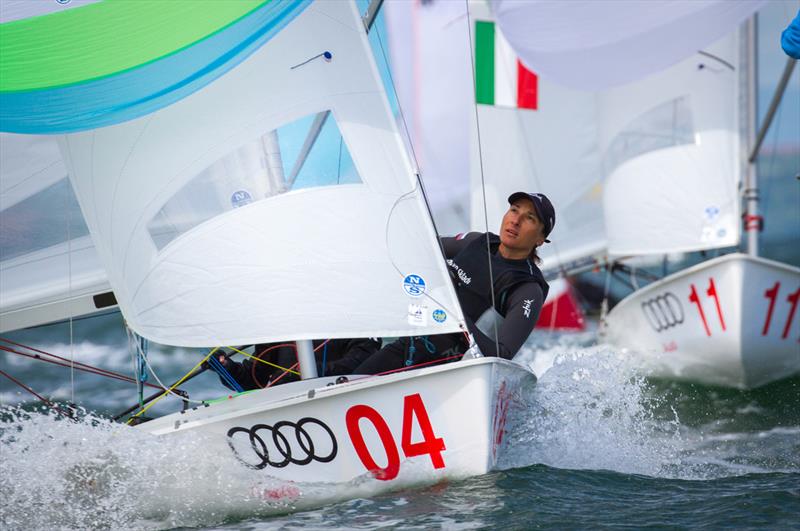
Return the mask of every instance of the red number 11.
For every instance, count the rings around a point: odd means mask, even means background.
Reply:
[[[709,286],[706,291],[707,296],[713,298],[715,302],[715,305],[722,331],[726,331],[726,327],[718,295],[713,278],[709,278]],[[694,284],[691,284],[691,292],[689,296],[689,301],[696,304],[707,336],[711,337],[711,332],[707,322],[697,290]]]
[[[765,298],[769,299],[769,304],[765,321],[762,331],[762,336],[767,336],[772,318],[773,312],[780,288],[780,282],[775,282],[772,288],[766,290],[764,294]],[[800,300],[800,287],[795,292],[788,295],[786,300],[790,304],[790,308],[784,328],[782,332],[781,338],[786,339],[789,333],[791,324]]]

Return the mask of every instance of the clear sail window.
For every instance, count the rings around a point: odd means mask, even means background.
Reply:
[[[0,261],[6,261],[36,251],[88,235],[88,229],[69,180],[65,177],[35,194],[0,212]]]
[[[616,136],[607,149],[605,157],[605,166],[607,175],[625,162],[633,158],[655,150],[682,145],[695,143],[695,134],[691,112],[689,96],[682,96],[658,106],[646,112],[635,119]]]
[[[362,182],[332,113],[324,111],[281,126],[235,149],[206,168],[171,197],[148,224],[148,230],[155,245],[160,250],[183,233],[219,215],[275,195],[298,189],[345,184],[357,184]]]

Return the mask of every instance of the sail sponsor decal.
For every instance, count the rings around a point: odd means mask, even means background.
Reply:
[[[403,288],[407,294],[413,297],[420,297],[426,292],[426,283],[423,277],[414,274],[405,275],[403,282]]]
[[[520,61],[503,35],[496,27],[494,22],[478,20],[475,23],[475,85],[476,102],[481,104],[520,108],[534,110],[538,110],[538,76],[526,68]]]
[[[232,194],[230,199],[232,207],[236,208],[250,204],[253,200],[252,195],[246,190],[238,190]]]
[[[438,323],[442,323],[446,321],[447,316],[445,311],[441,309],[437,309],[432,312],[432,317],[434,321]]]
[[[304,417],[297,422],[281,421],[271,424],[256,424],[249,428],[233,427],[227,433],[228,443],[234,454],[243,464],[255,469],[262,469],[266,467],[283,468],[290,464],[307,465],[313,461],[324,463],[333,461],[338,453],[338,445],[335,435],[329,426],[320,420],[312,417]],[[239,444],[239,440],[244,439],[246,434],[246,444]],[[316,425],[319,429],[307,429],[311,425]],[[251,457],[255,453],[255,460]]]
[[[409,325],[416,326],[427,326],[427,306],[411,303],[408,307],[408,313],[407,317]]]

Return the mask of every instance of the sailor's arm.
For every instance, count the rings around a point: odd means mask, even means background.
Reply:
[[[525,283],[514,289],[508,294],[506,315],[503,323],[499,325],[497,344],[489,337],[479,331],[473,323],[467,320],[468,327],[482,353],[486,356],[497,356],[509,359],[514,357],[530,335],[538,319],[543,303],[543,294],[540,286],[535,283]]]

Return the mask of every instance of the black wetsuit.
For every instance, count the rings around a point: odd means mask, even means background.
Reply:
[[[358,339],[333,339],[323,346],[323,340],[313,340],[318,376],[326,376],[352,374],[358,365],[381,347],[380,341],[372,338],[360,338]],[[228,360],[224,363],[225,368],[244,390],[264,388],[270,382],[280,377],[279,384],[299,380],[297,375],[290,373],[281,376],[285,371],[274,366],[249,359],[240,362]],[[293,344],[264,344],[256,345],[254,355],[281,367],[289,368],[297,362],[297,355]],[[219,379],[225,386],[230,387],[223,377]]]
[[[492,263],[490,277],[487,257],[485,233],[470,233],[464,236],[442,238],[442,243],[461,307],[469,330],[483,354],[511,359],[528,338],[536,323],[548,290],[548,286],[537,266],[530,259],[510,260],[501,256],[498,252],[500,238],[489,232],[489,245]],[[455,359],[468,348],[464,334],[456,333],[421,337],[403,338],[386,346],[371,356],[354,370],[355,374],[373,374],[450,357]],[[505,320],[498,326],[497,342],[479,330],[475,324],[487,309],[492,306],[492,286],[494,290],[495,309]]]

